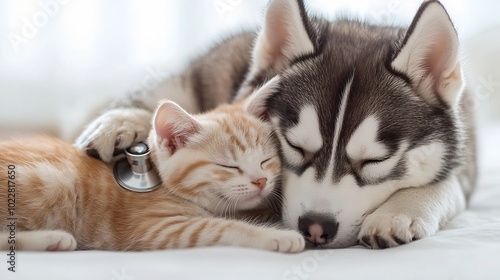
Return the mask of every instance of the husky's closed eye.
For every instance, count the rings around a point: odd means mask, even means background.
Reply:
[[[362,172],[368,168],[368,169],[374,167],[380,167],[379,163],[380,164],[384,163],[385,161],[389,159],[387,156],[386,158],[370,159],[365,159],[359,160],[353,159],[349,159],[349,162],[351,166],[358,174]]]
[[[281,143],[286,163],[291,166],[298,166],[306,164],[323,146],[323,140],[320,132],[318,116],[316,111],[312,105],[305,105],[297,116],[297,121],[289,124],[289,127],[285,128],[284,132],[278,131],[277,135]],[[272,122],[277,126],[280,126],[279,122],[276,118],[272,118]]]
[[[303,148],[299,147],[299,144],[294,144],[287,138],[285,138],[285,140],[288,145],[295,150],[304,157],[306,152],[305,151]]]
[[[383,162],[390,158],[386,157],[384,158],[370,159],[366,159],[361,161],[361,168],[362,168],[368,165],[378,164]]]
[[[374,184],[381,181],[385,179],[393,173],[398,164],[402,164],[401,161],[402,153],[406,147],[404,144],[403,144],[396,154],[391,156],[387,156],[381,159],[365,160],[362,163],[361,167],[358,171],[358,175],[364,180],[364,184]]]

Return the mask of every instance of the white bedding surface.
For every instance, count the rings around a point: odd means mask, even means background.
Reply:
[[[336,250],[309,251],[294,255],[287,255],[240,248],[212,248],[134,253],[87,251],[64,253],[37,253],[17,252],[17,273],[7,271],[8,264],[3,260],[0,265],[0,280],[21,279],[67,279],[140,280],[163,279],[208,279],[229,280],[252,279],[256,280],[271,279],[416,279],[456,280],[469,279],[500,279],[500,125],[496,124],[483,129],[480,137],[481,173],[479,187],[471,202],[469,209],[459,215],[445,228],[434,236],[396,248],[384,250],[370,250],[360,247]],[[2,260],[6,259],[5,252],[1,252]]]

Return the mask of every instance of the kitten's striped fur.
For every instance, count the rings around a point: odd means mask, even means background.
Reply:
[[[152,160],[158,169],[164,185],[152,193],[134,193],[120,188],[115,182],[112,172],[112,166],[90,157],[68,144],[50,137],[40,137],[0,143],[0,149],[4,151],[0,161],[0,185],[7,186],[7,165],[16,165],[16,201],[17,233],[15,247],[19,250],[71,250],[76,249],[131,250],[148,250],[223,245],[250,247],[285,252],[298,252],[304,248],[304,239],[299,233],[234,219],[248,210],[261,209],[266,213],[265,202],[271,196],[280,174],[280,163],[270,125],[260,119],[262,101],[252,97],[247,101],[234,105],[224,105],[210,112],[192,117],[173,102],[165,102],[158,109],[148,143],[152,152]],[[0,224],[5,231],[7,217],[6,206],[0,209]],[[5,187],[0,193],[0,205],[7,205],[7,192]],[[5,250],[15,244],[7,244],[5,233],[1,237],[1,248]],[[264,98],[269,90],[264,88],[260,98]]]

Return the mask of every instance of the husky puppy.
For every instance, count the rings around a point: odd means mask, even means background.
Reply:
[[[422,4],[409,28],[372,25],[361,21],[346,19],[331,21],[309,16],[301,0],[272,0],[267,8],[264,27],[257,33],[250,32],[237,35],[221,43],[204,56],[194,61],[184,73],[168,80],[150,94],[131,94],[119,100],[106,112],[87,127],[75,144],[81,148],[96,151],[104,161],[111,160],[114,148],[123,148],[145,139],[152,113],[159,99],[170,98],[192,112],[205,110],[227,101],[241,99],[259,85],[265,84],[276,92],[267,100],[268,116],[279,139],[284,167],[283,174],[283,221],[285,225],[302,233],[311,246],[326,248],[342,248],[360,243],[370,248],[392,247],[432,235],[464,208],[475,184],[476,172],[475,149],[470,97],[465,90],[456,31],[444,7],[437,1],[427,1]]]

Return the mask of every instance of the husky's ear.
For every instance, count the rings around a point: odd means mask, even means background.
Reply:
[[[395,70],[407,74],[413,85],[422,96],[432,102],[436,101],[436,92],[439,98],[452,107],[457,105],[463,89],[463,82],[459,57],[459,46],[457,34],[448,14],[440,2],[436,1],[428,1],[421,6],[408,31],[401,47],[391,64]]]
[[[270,97],[275,93],[280,82],[279,76],[276,76],[270,80],[265,84],[261,87],[255,90],[244,102],[243,107],[245,111],[254,116],[258,118],[262,118],[265,116],[267,109],[267,102]]]
[[[173,101],[164,101],[158,108],[155,114],[153,122],[153,126],[158,137],[162,144],[170,151],[170,155],[174,153],[185,145],[189,137],[198,132],[201,127],[200,123]]]
[[[266,12],[265,23],[258,37],[253,50],[252,65],[249,77],[254,77],[264,70],[271,69],[279,70],[286,66],[292,60],[301,56],[313,53],[315,49],[312,38],[313,32],[302,0],[271,0]]]

